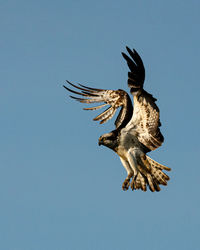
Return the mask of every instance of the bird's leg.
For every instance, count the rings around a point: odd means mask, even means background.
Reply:
[[[133,176],[130,186],[132,190],[136,189],[134,187],[135,180],[138,174],[137,162],[135,153],[131,148],[128,152],[127,157],[129,164],[133,172]]]
[[[131,189],[134,190],[135,188],[134,189],[135,178],[133,178],[130,185]]]
[[[122,185],[122,189],[125,191],[128,190],[128,189],[130,185],[130,180],[133,175],[132,169],[131,168],[128,162],[129,161],[127,161],[124,159],[120,157],[120,161],[121,159],[122,164],[126,170],[128,175],[127,176]]]

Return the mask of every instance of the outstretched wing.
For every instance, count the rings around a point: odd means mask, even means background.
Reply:
[[[139,55],[135,50],[130,50],[127,46],[127,50],[130,56],[130,57],[123,53],[122,54],[126,61],[131,72],[128,73],[128,86],[130,87],[130,91],[133,96],[134,102],[134,110],[132,118],[126,127],[131,130],[133,129],[135,134],[140,142],[144,145],[151,150],[154,150],[160,146],[164,140],[164,138],[160,131],[159,127],[161,126],[159,115],[159,109],[156,104],[156,99],[150,94],[143,89],[143,85],[145,77],[145,71],[143,63]]]
[[[139,90],[141,90],[143,87],[144,82],[145,78],[145,69],[142,60],[137,52],[133,48],[133,51],[126,47],[127,50],[131,58],[124,53],[122,51],[122,55],[127,62],[130,72],[128,72],[128,82],[127,80],[128,85],[130,88],[130,92],[133,94],[137,94]]]
[[[102,124],[106,122],[112,118],[116,112],[119,107],[121,107],[121,109],[115,123],[117,129],[125,126],[130,120],[133,112],[132,103],[129,96],[125,91],[121,90],[111,90],[99,89],[87,87],[81,84],[76,85],[71,83],[72,82],[67,81],[68,84],[75,88],[82,91],[78,92],[69,88],[65,86],[63,86],[64,88],[73,93],[79,95],[83,96],[82,97],[78,97],[70,96],[72,98],[82,103],[88,103],[86,104],[96,103],[101,103],[103,102],[104,104],[98,106],[86,108],[83,109],[86,110],[96,110],[104,107],[109,106],[108,108],[92,120],[99,121],[101,125]]]

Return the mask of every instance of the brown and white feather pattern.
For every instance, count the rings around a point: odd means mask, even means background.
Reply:
[[[130,186],[132,190],[139,189],[146,191],[148,186],[151,191],[160,191],[160,185],[166,185],[170,178],[162,170],[170,171],[170,168],[160,164],[150,158],[146,153],[159,147],[163,143],[164,139],[159,127],[161,126],[159,115],[159,110],[156,104],[156,99],[150,94],[143,89],[143,86],[145,78],[145,69],[142,60],[139,55],[134,49],[132,50],[127,47],[128,56],[124,52],[122,55],[126,61],[130,70],[128,73],[128,80],[127,82],[134,101],[134,112],[130,97],[124,90],[110,90],[91,88],[80,84],[76,85],[66,81],[70,85],[79,91],[76,91],[65,86],[65,89],[80,97],[72,96],[70,97],[82,103],[92,104],[95,103],[104,103],[94,107],[83,108],[86,110],[97,110],[108,106],[108,108],[96,117],[93,119],[96,121],[100,121],[101,125],[112,118],[119,106],[121,109],[115,122],[116,129],[99,137],[99,145],[103,145],[115,151],[119,156],[127,172],[127,176],[122,186],[123,190],[127,190]]]
[[[146,92],[147,91],[142,90],[140,94],[136,95],[133,96],[134,102],[134,109],[133,116],[131,120],[128,125],[128,127],[134,127],[135,134],[137,135],[138,140],[148,148],[151,150],[154,150],[163,144],[164,138],[161,133],[159,128],[161,124],[160,122],[159,115],[159,110],[155,102],[156,100],[153,96]]]
[[[110,90],[106,90],[103,92],[101,92],[101,96],[100,96],[102,101],[106,103],[106,105],[110,105],[110,107],[102,113],[98,115],[98,116],[93,119],[96,121],[97,121],[101,120],[100,124],[102,124],[111,119],[114,115],[119,107],[123,105],[124,99],[124,91],[116,90],[118,91]]]
[[[70,97],[82,103],[87,103],[87,104],[104,102],[104,104],[98,106],[86,108],[83,109],[86,110],[96,110],[104,107],[109,106],[107,109],[93,119],[93,120],[98,121],[102,124],[106,122],[112,118],[115,114],[118,108],[122,107],[120,114],[119,114],[115,123],[116,127],[117,128],[123,124],[124,120],[130,121],[129,120],[132,115],[132,104],[130,98],[127,93],[123,90],[110,90],[91,88],[85,86],[80,84],[78,86],[68,81],[67,82],[67,83],[77,89],[81,90],[81,92],[78,92],[74,90],[67,88],[69,87],[64,86],[64,88],[73,93],[84,97],[86,98],[82,98],[71,96]]]

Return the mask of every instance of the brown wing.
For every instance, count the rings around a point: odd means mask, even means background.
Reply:
[[[153,150],[160,146],[164,140],[164,138],[159,129],[161,125],[159,117],[159,109],[155,103],[156,99],[152,95],[147,92],[143,90],[143,85],[145,77],[145,71],[144,66],[142,60],[139,55],[135,50],[130,50],[127,46],[127,50],[130,56],[130,57],[123,53],[122,54],[126,61],[131,72],[128,72],[128,86],[130,87],[130,91],[133,96],[134,102],[134,109],[133,116],[131,120],[128,125],[130,129],[134,129],[135,134],[138,138],[138,140],[151,150]]]
[[[151,150],[154,150],[163,144],[164,138],[160,131],[160,127],[161,125],[159,117],[159,109],[156,104],[155,102],[156,100],[153,96],[146,92],[147,91],[142,90],[141,94],[139,95],[134,96],[134,109],[133,116],[130,123],[136,128],[134,129],[139,141]]]
[[[125,91],[121,90],[110,90],[91,88],[85,86],[80,84],[78,86],[67,81],[68,84],[75,88],[82,91],[78,92],[69,88],[65,86],[63,86],[64,88],[73,93],[82,96],[81,98],[72,96],[69,96],[72,98],[82,103],[89,103],[87,104],[95,103],[99,103],[103,102],[104,104],[94,107],[84,108],[84,110],[96,110],[106,106],[109,106],[106,110],[93,119],[96,121],[100,121],[100,125],[106,122],[112,118],[116,112],[119,107],[121,107],[121,110],[115,122],[116,128],[123,127],[130,121],[133,112],[132,103],[129,96]]]

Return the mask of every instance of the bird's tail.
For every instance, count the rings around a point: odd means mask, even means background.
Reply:
[[[160,186],[158,185],[167,185],[167,181],[171,180],[170,179],[168,175],[163,172],[163,170],[170,171],[171,169],[155,161],[145,154],[144,156],[139,159],[139,161],[137,158],[138,164],[138,169],[139,171],[131,187],[133,189],[141,189],[146,192],[146,183],[149,187],[149,188],[152,192],[156,191],[160,191]]]

